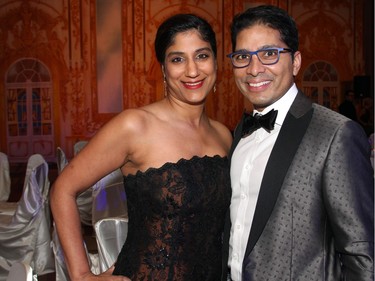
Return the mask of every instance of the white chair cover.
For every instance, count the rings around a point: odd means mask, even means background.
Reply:
[[[62,250],[60,242],[57,234],[56,229],[55,223],[53,223],[52,240],[51,245],[53,250],[55,263],[56,281],[66,281],[70,280],[68,271],[65,263],[63,250]]]
[[[92,216],[92,188],[86,190],[77,197],[77,203],[79,210],[81,221],[83,224],[91,226],[93,225],[92,220],[91,222]],[[74,144],[74,155],[77,155],[84,147],[88,142],[89,141],[79,141]]]
[[[83,148],[88,142],[89,141],[79,141],[75,143],[74,146],[74,155],[77,155]]]
[[[61,172],[65,167],[68,163],[68,161],[66,157],[65,153],[62,149],[61,147],[57,147],[57,159],[56,164],[57,162],[57,170],[59,175]]]
[[[69,273],[65,262],[64,255],[59,239],[57,233],[55,224],[53,223],[52,239],[51,243],[55,259],[55,267],[56,271],[55,280],[58,281],[70,281]],[[100,273],[99,263],[99,259],[98,254],[93,254],[89,253],[87,249],[85,243],[84,246],[86,250],[86,254],[88,258],[90,268],[93,273],[98,274]]]
[[[92,210],[92,221],[93,225],[101,219],[111,217],[120,217],[127,218],[127,205],[126,196],[123,183],[123,176],[121,170],[117,169],[100,180],[93,186],[92,197],[93,195]]]
[[[22,196],[17,205],[15,212],[9,222],[0,222],[0,279],[4,280],[8,274],[12,264],[15,262],[23,262],[30,265],[34,269],[36,274],[41,275],[55,271],[53,255],[50,245],[51,240],[50,231],[50,214],[48,197],[49,193],[48,166],[41,155],[37,154],[31,156],[28,162]]]
[[[9,223],[17,208],[18,204],[18,202],[0,202],[0,220],[3,224],[5,223]],[[28,161],[27,166],[25,174],[23,190],[24,191],[26,187],[29,183],[29,179],[32,171],[38,166],[44,164],[45,162],[44,158],[40,155],[36,154],[29,157]],[[43,189],[44,190],[48,192],[49,190],[49,181],[46,182],[47,187],[43,186],[41,189],[43,193]]]
[[[33,277],[33,271],[30,265],[22,262],[16,262],[14,263],[13,263],[10,269],[9,274],[6,280],[7,281],[37,281],[37,277],[35,274]]]
[[[92,187],[83,192],[77,196],[77,199],[76,199],[80,215],[81,222],[86,225],[91,226],[93,225],[92,220],[92,195],[93,191]]]
[[[0,201],[6,201],[9,199],[11,184],[9,168],[9,164],[7,155],[4,153],[0,152]]]
[[[99,262],[101,272],[104,272],[114,264],[121,249],[125,242],[127,236],[128,230],[128,220],[123,218],[116,218],[108,218],[102,219],[97,222],[94,227],[98,246]]]

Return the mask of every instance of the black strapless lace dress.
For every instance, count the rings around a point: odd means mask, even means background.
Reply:
[[[194,157],[189,160],[182,159],[176,163],[167,163],[160,168],[152,168],[143,173],[139,172],[135,175],[130,175],[124,178],[124,183],[128,201],[128,209],[129,221],[128,236],[116,262],[114,274],[127,276],[133,281],[147,280],[170,281],[202,281],[206,280],[219,281],[221,276],[222,250],[222,234],[224,226],[225,214],[230,203],[230,180],[228,159],[218,156],[206,157]]]

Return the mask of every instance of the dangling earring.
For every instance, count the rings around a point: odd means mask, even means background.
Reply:
[[[166,77],[164,69],[164,65],[162,65],[163,82],[164,86],[164,97],[167,97],[167,86]]]
[[[164,90],[164,96],[167,97],[167,87],[166,78],[164,74],[163,76]]]
[[[213,88],[213,92],[216,93],[216,82]]]

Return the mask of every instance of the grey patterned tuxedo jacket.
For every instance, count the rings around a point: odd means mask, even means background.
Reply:
[[[373,280],[374,229],[373,170],[370,163],[370,147],[364,132],[358,124],[335,112],[312,102],[299,92],[285,119],[269,159],[263,178],[250,233],[243,265],[243,281],[284,280],[314,281],[339,280]],[[222,280],[226,281],[230,224],[228,216],[224,237],[223,274]],[[241,120],[235,132],[232,152],[239,142],[243,121]]]

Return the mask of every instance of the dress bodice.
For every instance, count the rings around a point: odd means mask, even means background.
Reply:
[[[228,159],[217,156],[211,157],[207,156],[201,157],[196,156],[189,160],[182,159],[175,163],[166,163],[160,168],[151,168],[146,171],[124,177],[124,182],[128,203],[129,226],[127,239],[121,251],[116,264],[114,274],[123,275],[135,280],[168,280],[172,281],[205,280],[219,280],[221,273],[221,256],[222,235],[226,213],[230,202],[230,184]]]

